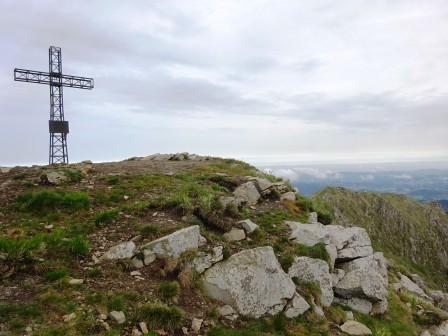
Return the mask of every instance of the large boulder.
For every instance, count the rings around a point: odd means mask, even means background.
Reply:
[[[233,193],[234,201],[238,206],[241,205],[255,205],[261,197],[261,196],[257,188],[257,187],[253,181],[249,181],[249,182],[244,183],[239,186],[235,189]]]
[[[372,302],[376,302],[386,300],[387,296],[388,279],[387,270],[387,263],[382,253],[378,252],[370,256],[353,260],[345,263],[339,266],[344,270],[345,274],[343,278],[337,283],[334,289],[336,294],[343,298],[351,298],[355,297],[359,298],[366,299]]]
[[[350,260],[357,258],[366,257],[372,255],[373,251],[370,238],[367,232],[364,228],[356,227],[345,227],[337,225],[328,225],[324,227],[328,232],[331,243],[336,246],[337,252],[337,258],[339,261]]]
[[[282,311],[288,300],[294,296],[295,292],[295,286],[291,279],[282,269],[271,246],[266,246],[243,251],[233,255],[226,260],[216,264],[206,271],[203,276],[203,287],[206,295],[213,299],[220,301],[231,306],[238,311],[240,315],[256,318],[266,314],[274,315]]]
[[[306,257],[296,257],[290,268],[288,269],[288,273],[291,278],[296,277],[301,281],[317,283],[320,287],[321,293],[320,301],[323,306],[330,306],[333,300],[334,296],[332,288],[332,277],[329,271],[329,267],[327,263],[323,260]]]
[[[149,250],[153,252],[157,257],[178,257],[184,252],[191,249],[197,249],[201,244],[202,237],[201,239],[199,225],[190,226],[174,232],[168,235],[155,240],[148,243],[141,248],[144,250]]]
[[[291,232],[289,238],[294,241],[300,244],[308,246],[313,246],[319,243],[330,244],[330,236],[328,231],[324,225],[319,223],[307,224],[303,224],[298,222],[290,221],[283,222],[290,228]]]

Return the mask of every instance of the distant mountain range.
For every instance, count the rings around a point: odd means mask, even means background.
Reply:
[[[448,212],[448,200],[438,200],[437,202],[441,205],[444,210]]]
[[[403,194],[420,201],[427,202],[436,201],[440,203],[444,209],[448,210],[448,167],[434,168],[420,167],[416,164],[404,164],[399,166],[381,165],[326,165],[304,166],[272,166],[265,169],[274,174],[288,179],[301,193],[307,196],[311,196],[327,187],[344,187],[356,191],[371,191],[385,193]]]

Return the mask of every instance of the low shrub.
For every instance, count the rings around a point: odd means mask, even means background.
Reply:
[[[139,320],[145,321],[150,329],[164,329],[170,331],[178,329],[182,326],[184,318],[184,311],[178,307],[172,306],[168,306],[164,304],[158,303],[151,303],[143,305],[139,308],[137,314]]]
[[[327,225],[331,224],[333,220],[333,216],[330,212],[323,210],[319,210],[317,211],[318,217],[318,222],[323,223],[321,224]]]

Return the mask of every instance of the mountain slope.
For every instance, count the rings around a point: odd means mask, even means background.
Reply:
[[[327,188],[312,197],[316,202],[334,214],[334,224],[346,226],[360,226],[366,228],[377,248],[389,254],[402,257],[416,264],[414,266],[442,287],[447,288],[448,284],[447,278],[448,272],[448,215],[438,206],[434,204],[424,204],[405,196],[393,194],[366,192],[356,192],[343,188]]]

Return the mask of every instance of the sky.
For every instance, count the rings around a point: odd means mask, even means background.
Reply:
[[[48,49],[50,45],[62,47],[63,73],[95,78],[95,88],[91,91],[68,88],[64,90],[65,117],[71,123],[68,141],[70,160],[110,161],[160,152],[185,152],[238,158],[254,162],[329,162],[336,163],[381,162],[448,161],[448,2],[444,0],[374,0],[276,0],[220,1],[170,0],[98,1],[0,0],[0,165],[31,164],[45,163],[48,159],[49,88],[45,85],[13,82],[14,67],[48,71]]]

